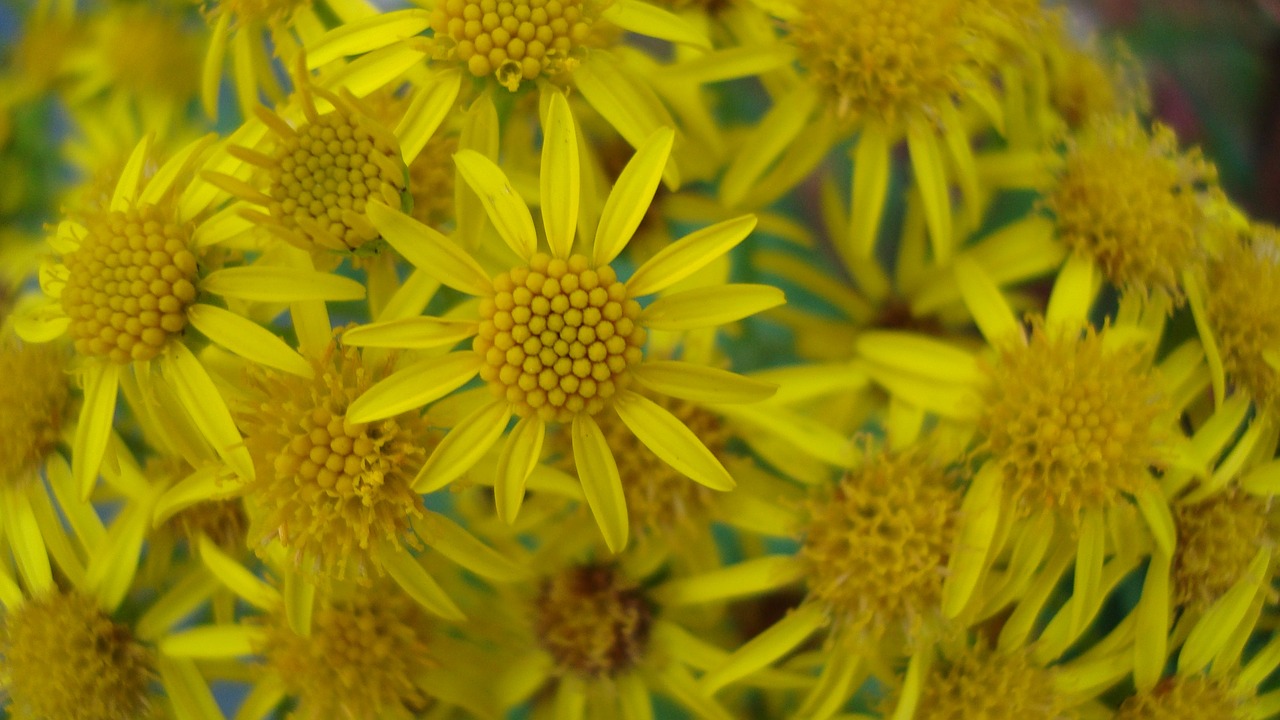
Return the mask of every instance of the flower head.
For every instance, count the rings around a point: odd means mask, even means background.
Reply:
[[[62,348],[53,344],[43,345],[25,344],[7,335],[0,342],[0,376],[14,380],[0,385],[0,406],[6,409],[0,419],[0,482],[9,482],[40,464],[58,443],[71,410],[69,378],[66,367],[66,354]]]
[[[1257,226],[1251,238],[1226,244],[1220,255],[1209,264],[1206,306],[1208,324],[1220,351],[1223,366],[1228,376],[1245,389],[1260,406],[1270,409],[1280,397],[1280,376],[1276,369],[1274,352],[1280,342],[1280,231],[1270,226]]]
[[[1119,720],[1190,720],[1209,717],[1236,720],[1254,717],[1256,701],[1251,697],[1238,694],[1226,678],[1216,678],[1197,675],[1187,676],[1176,675],[1161,682],[1150,690],[1133,695],[1125,700],[1114,717]]]
[[[922,682],[915,717],[925,720],[1056,720],[1066,717],[1071,705],[1054,686],[1054,670],[1037,665],[1025,650],[1005,653],[977,644],[963,649],[956,656],[940,660]]]
[[[550,654],[559,670],[593,678],[612,675],[633,669],[646,652],[654,611],[638,586],[630,582],[611,565],[581,565],[570,567],[547,579],[535,603],[533,625],[540,644]]]
[[[1205,609],[1221,597],[1246,574],[1261,545],[1275,545],[1276,527],[1270,501],[1233,489],[1194,503],[1180,503],[1174,506],[1174,519],[1177,532],[1177,541],[1170,578],[1174,606]]]

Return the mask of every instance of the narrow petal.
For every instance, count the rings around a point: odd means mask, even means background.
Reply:
[[[1171,596],[1169,590],[1171,556],[1162,551],[1153,554],[1147,569],[1135,614],[1136,618],[1135,633],[1140,642],[1134,642],[1134,683],[1139,691],[1146,691],[1154,688],[1164,674],[1167,657]]]
[[[306,378],[312,377],[314,373],[312,365],[274,333],[240,315],[212,305],[199,303],[187,308],[187,318],[197,330],[219,345],[248,360]]]
[[[667,581],[654,590],[654,597],[665,605],[684,605],[723,601],[758,595],[790,586],[799,582],[805,577],[806,568],[795,555],[765,555],[697,575]]]
[[[245,697],[237,711],[234,720],[261,720],[274,712],[287,695],[286,689],[282,678],[276,674],[261,674],[256,680],[251,690]]]
[[[879,122],[869,121],[863,125],[854,154],[849,245],[854,251],[854,257],[869,258],[873,255],[877,242],[891,174],[890,147],[887,128]]]
[[[670,72],[684,82],[705,84],[746,77],[758,76],[791,64],[796,60],[795,47],[785,43],[775,43],[767,46],[733,47],[699,55],[690,60],[680,62],[668,67]]]
[[[587,502],[610,550],[616,554],[626,547],[629,531],[629,523],[621,480],[614,457],[605,437],[596,422],[588,415],[580,414],[574,417],[571,429],[574,459]]]
[[[452,111],[461,87],[462,75],[460,68],[436,72],[429,81],[417,89],[412,102],[394,131],[400,142],[402,158],[406,165],[411,165],[448,115]]]
[[[306,58],[308,70],[318,68],[342,57],[366,53],[397,43],[420,33],[430,25],[430,11],[421,9],[409,9],[380,14],[340,24],[313,42],[308,44]]]
[[[244,625],[214,625],[197,627],[171,634],[160,641],[159,645],[161,652],[170,657],[208,660],[213,659],[230,659],[253,655],[261,650],[266,639],[267,628]]]
[[[398,585],[426,610],[437,616],[450,621],[461,621],[465,619],[464,614],[416,559],[408,552],[385,545],[378,555],[385,568]]]
[[[910,720],[915,717],[917,707],[921,696],[922,686],[930,664],[926,653],[916,652],[912,656],[908,664],[897,706],[890,720]]]
[[[183,343],[171,343],[167,351],[161,357],[161,367],[163,375],[200,431],[221,458],[246,481],[256,478],[253,462],[223,398],[202,364]]]
[[[416,267],[434,277],[442,283],[461,292],[476,296],[492,295],[493,289],[489,276],[470,254],[437,231],[400,212],[379,203],[371,203],[367,210],[369,219],[392,247]]]
[[[907,124],[908,147],[917,187],[922,201],[932,243],[935,261],[942,266],[950,262],[953,247],[951,211],[949,189],[945,173],[945,164],[937,137],[930,121],[922,117],[912,117]]]
[[[9,482],[0,483],[0,500],[3,504],[5,531],[20,576],[29,593],[34,596],[41,595],[53,587],[52,571],[47,551],[28,498],[24,492]]]
[[[623,720],[654,720],[653,706],[649,689],[637,673],[631,672],[617,677],[616,684],[618,691],[618,700]]]
[[[75,431],[72,454],[72,474],[83,499],[87,499],[92,492],[107,445],[113,423],[119,384],[120,365],[108,362],[94,362],[86,364],[83,376],[83,403]]]
[[[136,145],[120,173],[110,203],[110,210],[115,211],[124,211],[135,202],[143,169],[147,161],[153,134],[148,132]]]
[[[49,342],[65,335],[70,326],[71,320],[61,309],[60,304],[50,303],[44,307],[39,306],[26,310],[13,313],[14,330],[18,336],[26,342],[37,343]]]
[[[208,49],[203,62],[201,77],[201,96],[202,106],[207,117],[216,121],[218,116],[218,100],[227,44],[231,13],[220,13],[210,36]]]
[[[502,238],[517,256],[527,261],[537,252],[537,237],[530,211],[524,201],[514,189],[503,171],[490,159],[472,150],[464,149],[455,154],[454,158],[460,175],[479,197],[488,216]]]
[[[1107,530],[1102,513],[1097,511],[1083,513],[1078,544],[1078,548],[1073,580],[1073,590],[1070,602],[1070,619],[1068,635],[1077,638],[1091,616],[1087,611],[1100,605],[1099,595],[1103,584],[1103,570],[1106,559]]]
[[[693,288],[661,297],[653,301],[641,314],[641,324],[654,330],[679,331],[718,326],[734,322],[785,303],[785,296],[780,289],[767,285],[745,284],[727,284],[707,287]]]
[[[1228,639],[1245,617],[1257,594],[1263,588],[1271,560],[1270,548],[1260,548],[1245,574],[1218,600],[1206,611],[1192,629],[1178,657],[1177,669],[1179,676],[1201,672],[1218,652],[1223,642]]]
[[[801,706],[796,712],[796,716],[816,720],[827,720],[838,712],[851,697],[852,683],[857,675],[861,661],[860,655],[855,653],[835,653],[825,665],[812,689],[806,696]]]
[[[1001,470],[993,463],[987,463],[979,471],[965,495],[960,512],[962,526],[949,561],[943,589],[942,609],[945,616],[951,619],[959,616],[971,600],[986,564],[1000,518],[1001,506]]]
[[[956,170],[956,181],[960,187],[963,200],[962,210],[969,228],[976,228],[981,220],[981,212],[983,208],[980,182],[972,144],[966,124],[955,107],[948,103],[943,105],[941,120],[944,140],[951,160]]]
[[[646,388],[671,396],[696,402],[715,403],[752,403],[771,398],[778,390],[778,384],[704,365],[689,362],[669,360],[645,361],[631,371],[631,375]]]
[[[91,503],[82,500],[67,462],[60,453],[54,453],[46,462],[46,477],[62,512],[83,548],[87,551],[101,544],[105,536],[105,527]]]
[[[187,573],[169,588],[158,598],[154,600],[134,625],[135,633],[140,640],[153,643],[170,629],[191,615],[207,602],[219,585],[217,579],[204,568],[196,566],[193,571]]]
[[[647,682],[660,692],[676,700],[679,705],[691,715],[702,720],[734,720],[734,716],[719,702],[713,698],[694,679],[687,669],[679,663],[670,663],[659,670],[645,673]]]
[[[398,43],[391,46],[368,53],[355,60],[340,66],[324,78],[324,87],[331,89],[344,88],[357,97],[365,97],[376,90],[386,86],[392,81],[422,61],[426,53],[421,49],[406,43]]]
[[[347,417],[353,422],[362,423],[393,416],[403,412],[415,409],[446,395],[470,381],[479,371],[482,359],[476,352],[465,350],[417,362],[396,372],[374,385],[352,402],[348,409]]]
[[[957,258],[955,264],[955,273],[963,299],[983,335],[990,344],[997,345],[1021,334],[1022,330],[1012,310],[998,288],[977,264],[965,258]]]
[[[563,93],[557,90],[550,90],[551,98],[544,127],[540,179],[540,202],[544,228],[553,257],[567,258],[571,251],[576,230],[580,191],[580,164],[576,130],[568,102]]]
[[[898,368],[902,371],[938,381],[974,385],[981,382],[984,376],[974,355],[970,352],[923,335],[899,331],[869,331],[860,334],[855,342],[855,348],[859,355],[873,362]]]
[[[744,240],[755,227],[757,221],[754,215],[746,215],[721,222],[690,234],[662,249],[636,270],[627,283],[629,294],[634,298],[659,292],[683,280],[731,250]]]
[[[414,492],[427,493],[441,489],[471,468],[497,441],[505,431],[511,417],[511,406],[505,402],[491,402],[473,412],[454,426],[435,448],[413,482]]]
[[[217,139],[217,134],[210,133],[189,143],[172,155],[155,173],[148,181],[138,200],[139,204],[159,204],[174,186],[178,179],[186,174],[197,157]]]
[[[1158,485],[1152,483],[1135,493],[1135,499],[1144,518],[1160,551],[1166,555],[1172,557],[1175,550],[1176,538],[1176,526],[1167,500],[1162,493]]]
[[[315,585],[297,571],[290,569],[285,569],[283,603],[287,622],[292,630],[301,637],[309,637],[311,633],[315,597],[317,589]]]
[[[160,676],[160,681],[166,695],[174,706],[175,714],[179,720],[223,720],[223,716],[209,687],[196,665],[191,659],[169,657],[163,654],[155,658],[155,666]]]
[[[585,100],[634,148],[640,148],[659,128],[675,126],[662,102],[650,88],[638,79],[620,62],[607,53],[591,53],[573,71],[574,84]],[[669,189],[676,190],[680,185],[680,174],[675,162],[670,162],[664,168],[664,180]]]
[[[501,582],[514,582],[525,578],[530,574],[528,568],[519,565],[506,555],[498,552],[481,541],[448,517],[435,513],[431,513],[415,524],[415,528],[430,548],[437,551],[462,567],[484,578]]]
[[[539,459],[544,441],[546,426],[537,416],[532,415],[520,420],[513,429],[503,447],[499,456],[495,481],[495,503],[498,518],[509,525],[515,521],[524,497],[526,483]]]
[[[261,580],[251,571],[239,562],[224,552],[211,540],[202,534],[197,541],[200,559],[213,575],[217,578],[229,589],[246,602],[262,610],[272,612],[279,610],[282,602],[282,597],[277,590]]]
[[[586,713],[587,694],[584,680],[574,674],[563,674],[560,679],[555,691],[552,720],[584,720]]]
[[[769,665],[796,648],[828,622],[825,611],[815,603],[805,603],[745,644],[732,654],[725,664],[705,675],[699,684],[709,695],[727,685]]]
[[[499,120],[496,108],[489,93],[481,93],[472,103],[463,116],[460,130],[459,147],[472,149],[490,158],[497,158],[499,154]],[[461,247],[474,251],[481,246],[481,239],[485,231],[484,210],[479,198],[465,182],[457,182],[454,189],[455,215],[457,228],[455,234],[458,243]]]
[[[671,128],[659,128],[645,141],[624,167],[606,200],[601,214],[594,241],[593,260],[598,267],[613,261],[629,242],[648,211],[668,160],[675,135]]]
[[[37,480],[30,484],[23,484],[18,491],[26,494],[30,502],[30,506],[45,547],[56,565],[71,584],[78,587],[83,585],[85,571],[82,548],[72,541],[67,531],[66,522],[54,507],[45,489]],[[93,512],[92,507],[88,502],[78,503]]]
[[[155,498],[155,493],[148,500],[128,504],[108,529],[104,544],[95,551],[90,559],[85,578],[86,589],[96,595],[103,609],[110,614],[116,610],[124,599],[136,573],[147,531],[150,527],[150,517]]]
[[[1099,284],[1100,276],[1097,269],[1092,261],[1080,253],[1071,253],[1059,273],[1050,297],[1046,313],[1046,322],[1051,324],[1064,323],[1079,325],[1087,323]]]
[[[623,29],[642,35],[710,50],[712,46],[705,34],[679,16],[652,5],[634,0],[615,0],[606,6],[600,16],[604,20]]]
[[[851,467],[854,455],[849,439],[842,433],[823,424],[815,418],[771,405],[767,407],[759,405],[718,405],[711,409],[720,415],[786,441],[795,449],[838,467]]]
[[[691,430],[670,412],[651,400],[637,393],[625,390],[615,397],[613,405],[619,416],[640,441],[666,463],[691,479],[714,490],[723,491],[732,490],[737,484],[714,455]]]
[[[1209,367],[1214,395],[1215,404],[1220,405],[1224,402],[1226,388],[1225,371],[1220,350],[1214,333],[1208,321],[1205,296],[1205,292],[1197,278],[1188,269],[1183,276],[1183,285],[1189,307],[1190,306],[1198,333]]]
[[[217,466],[201,467],[167,489],[157,501],[152,518],[153,527],[158,527],[178,513],[199,503],[211,500],[225,499],[234,496],[242,491],[242,486],[238,483],[233,482],[229,472]]]
[[[15,580],[11,575],[9,569],[4,564],[0,564],[0,607],[9,610],[16,609],[24,600],[23,592]]]
[[[801,83],[767,112],[745,140],[744,146],[750,150],[739,153],[725,171],[720,189],[720,197],[725,206],[732,208],[740,206],[760,183],[762,176],[792,147],[799,142],[800,133],[813,124],[812,115],[820,97],[816,87],[809,83]]]
[[[346,330],[342,333],[341,342],[350,346],[406,349],[429,349],[452,346],[475,335],[478,329],[478,323],[474,321],[418,316],[395,320],[371,323]]]
[[[290,302],[310,300],[341,301],[358,300],[365,298],[365,289],[362,284],[352,279],[332,274],[294,268],[254,266],[226,268],[211,272],[200,281],[200,290],[226,297],[259,302]]]

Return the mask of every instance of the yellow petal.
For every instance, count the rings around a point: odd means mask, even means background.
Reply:
[[[613,405],[621,419],[640,441],[666,463],[691,479],[714,490],[723,491],[732,490],[737,484],[711,452],[693,432],[671,413],[656,403],[637,393],[625,390],[614,398]]]
[[[5,532],[21,577],[31,596],[39,596],[53,587],[52,571],[47,551],[28,498],[24,491],[10,483],[0,483],[0,501],[3,505]]]
[[[285,699],[287,692],[282,678],[275,674],[262,674],[256,678],[255,683],[250,691],[244,698],[237,710],[234,720],[261,720],[274,712],[278,705]]]
[[[1208,319],[1204,290],[1199,281],[1190,270],[1183,273],[1183,286],[1205,354],[1209,367],[1216,405],[1220,405],[1224,402],[1226,385],[1225,372],[1221,352],[1218,347],[1216,338]]]
[[[887,366],[894,366],[902,371],[934,380],[974,385],[982,381],[983,376],[976,359],[972,353],[926,336],[902,331],[870,331],[860,334],[855,342],[855,348],[859,355],[873,362]]]
[[[657,691],[674,699],[694,717],[704,720],[734,720],[735,716],[701,687],[683,665],[676,663],[668,663],[665,667],[653,672],[646,673],[646,679]]]
[[[636,270],[627,283],[628,292],[634,298],[659,292],[681,281],[734,248],[748,236],[757,224],[754,215],[743,215],[694,232],[662,249]]]
[[[253,462],[224,400],[204,367],[184,344],[176,342],[170,344],[161,358],[161,368],[164,377],[200,431],[221,458],[246,481],[256,478]]]
[[[1085,611],[1101,604],[1100,595],[1103,583],[1103,569],[1106,559],[1107,532],[1102,512],[1092,511],[1083,513],[1078,542],[1078,551],[1074,574],[1073,590],[1070,602],[1070,613],[1069,636],[1077,638],[1092,615]]]
[[[597,266],[607,265],[627,246],[648,210],[668,161],[675,133],[669,128],[659,128],[645,141],[623,169],[607,198],[599,220],[594,243],[593,258]]]
[[[1178,675],[1188,675],[1202,672],[1229,637],[1244,619],[1257,594],[1263,587],[1272,562],[1270,548],[1260,548],[1245,574],[1219,599],[1208,609],[1191,630],[1178,657],[1177,669]]]
[[[89,550],[101,544],[105,536],[105,529],[101,520],[91,503],[82,500],[67,462],[60,453],[53,453],[46,462],[45,467],[47,479],[62,512],[83,548]]]
[[[610,550],[616,554],[626,547],[629,531],[629,523],[621,480],[615,461],[606,439],[596,422],[588,415],[580,414],[574,417],[571,428],[573,455],[586,500]]]
[[[907,123],[908,147],[917,187],[923,204],[931,239],[935,263],[945,265],[950,262],[953,245],[949,188],[946,177],[946,168],[937,137],[930,121],[922,117],[911,117]]]
[[[435,448],[413,482],[414,492],[427,493],[439,490],[471,468],[496,442],[506,429],[511,417],[511,406],[505,402],[492,402],[473,412],[454,426]]]
[[[978,473],[965,495],[960,512],[962,526],[949,562],[943,589],[942,610],[947,618],[956,618],[970,602],[985,566],[995,535],[1001,512],[1002,472],[994,463],[986,463]]]
[[[153,134],[148,132],[136,145],[120,173],[111,200],[110,207],[111,211],[124,211],[135,203],[138,193],[139,184],[143,169],[147,161]]]
[[[880,122],[870,121],[863,125],[854,153],[853,176],[851,190],[850,246],[856,258],[871,258],[876,247],[891,174],[890,142],[887,129]]]
[[[462,74],[460,69],[449,69],[435,73],[431,79],[417,89],[409,106],[395,130],[395,135],[399,138],[403,163],[411,165],[447,116],[452,111],[461,87]]]
[[[1167,659],[1170,603],[1169,582],[1171,556],[1161,551],[1152,555],[1135,612],[1136,616],[1135,634],[1140,640],[1134,643],[1134,682],[1139,692],[1151,690],[1163,676]]]
[[[705,84],[746,77],[757,76],[792,64],[796,58],[796,52],[793,46],[785,43],[776,43],[766,46],[734,47],[696,56],[692,59],[670,66],[670,71],[681,80],[688,83]]]
[[[292,569],[285,569],[283,601],[286,619],[291,629],[301,637],[309,637],[311,633],[316,586],[297,571]]]
[[[275,334],[240,315],[212,305],[200,303],[188,307],[187,318],[196,329],[217,344],[250,361],[306,378],[313,377],[314,371],[313,366]]]
[[[614,0],[599,14],[602,19],[623,29],[646,36],[707,49],[711,48],[710,42],[704,33],[675,14],[636,0]]]
[[[426,610],[437,616],[450,621],[461,621],[465,619],[464,614],[411,553],[386,545],[379,554],[382,564],[398,585]]]
[[[817,720],[827,720],[837,713],[847,702],[852,695],[853,683],[858,673],[862,659],[858,653],[833,653],[823,668],[817,680],[796,712],[796,716]]]
[[[910,720],[915,717],[915,713],[920,699],[923,681],[930,663],[925,652],[915,652],[908,663],[898,703],[890,720]]]
[[[463,116],[458,147],[472,149],[490,158],[497,158],[499,154],[499,120],[497,111],[488,93],[480,93]],[[455,235],[460,246],[473,251],[480,247],[485,227],[483,206],[478,196],[462,181],[455,184],[455,214],[457,229]]]
[[[805,603],[736,650],[725,664],[705,675],[699,684],[709,695],[729,684],[769,665],[797,647],[828,622],[825,611],[815,603]]]
[[[505,443],[499,456],[494,491],[498,518],[509,525],[515,521],[524,497],[526,483],[539,459],[545,436],[545,424],[535,414],[519,420]]]
[[[364,423],[392,416],[421,407],[430,402],[446,395],[470,381],[478,373],[483,360],[476,352],[465,350],[423,360],[402,369],[383,379],[354,400],[348,408],[347,415],[351,422]]]
[[[1071,253],[1059,274],[1050,297],[1045,317],[1048,324],[1068,323],[1075,327],[1088,322],[1089,312],[1093,304],[1099,283],[1099,274],[1092,261],[1080,253]]]
[[[551,98],[545,122],[541,155],[540,200],[544,228],[553,257],[567,258],[571,252],[577,223],[580,188],[580,165],[576,130],[568,102],[563,93],[557,90],[550,90]]]
[[[712,407],[715,412],[732,420],[775,436],[788,442],[797,450],[839,467],[850,467],[853,461],[853,452],[849,439],[843,433],[823,424],[815,418],[771,405],[767,407],[760,405],[726,405]]]
[[[675,125],[657,95],[627,67],[608,53],[591,53],[573,71],[574,84],[585,100],[634,148],[640,148],[660,128]],[[680,187],[680,175],[676,162],[666,164],[664,172],[665,185],[673,191]]]
[[[430,25],[430,10],[408,9],[375,15],[339,25],[308,45],[306,57],[307,69],[315,69],[343,57],[370,52],[404,40],[420,33]]]
[[[670,331],[690,330],[721,325],[734,322],[785,303],[785,296],[780,289],[766,285],[744,284],[726,284],[714,286],[689,289],[661,297],[655,300],[642,312],[640,320],[642,325],[651,329]]]
[[[86,364],[83,376],[83,402],[75,432],[72,455],[72,473],[82,498],[87,499],[92,492],[107,445],[113,423],[119,384],[120,365],[108,362],[94,362]]]
[[[653,707],[649,689],[642,679],[635,672],[620,675],[615,681],[618,692],[618,702],[621,710],[622,720],[654,720]]]
[[[32,512],[45,547],[56,565],[71,584],[78,587],[83,586],[85,571],[82,548],[73,543],[67,532],[66,522],[54,507],[44,487],[37,482],[23,485],[19,491],[27,494]],[[77,503],[92,512],[92,506],[87,502]]]
[[[584,720],[586,713],[587,693],[585,683],[579,676],[572,674],[566,674],[561,677],[555,691],[554,702],[552,709],[552,720]]]
[[[631,371],[631,376],[647,388],[668,395],[696,402],[717,403],[751,403],[767,399],[778,391],[778,384],[712,367],[688,362],[668,360],[645,361]]]
[[[802,131],[811,124],[811,117],[819,98],[817,89],[809,83],[803,83],[769,110],[745,140],[745,147],[751,150],[739,153],[725,172],[720,186],[720,198],[727,207],[737,207],[742,203],[769,169],[798,139]]]
[[[147,531],[150,527],[150,517],[156,495],[153,491],[150,497],[127,505],[109,527],[103,545],[95,549],[87,567],[85,579],[86,588],[96,595],[103,609],[110,614],[116,610],[126,595],[136,573]]]
[[[160,645],[161,652],[170,657],[197,659],[227,659],[253,655],[261,651],[267,636],[267,628],[244,625],[211,625],[192,628],[175,633],[161,640]]]
[[[355,60],[342,65],[324,78],[324,87],[331,89],[345,88],[357,97],[365,97],[376,90],[385,86],[411,68],[420,63],[426,54],[424,50],[406,43],[398,43],[389,47],[368,53]]]
[[[208,49],[203,62],[201,77],[201,96],[202,106],[207,117],[216,121],[218,116],[218,100],[227,44],[231,13],[220,13],[210,36]]]
[[[256,577],[253,572],[224,552],[203,533],[197,541],[199,556],[204,565],[229,589],[248,603],[264,611],[273,612],[281,609],[282,597],[277,590]]]
[[[998,288],[980,266],[967,258],[957,258],[955,264],[955,273],[963,299],[983,335],[990,344],[997,345],[1021,335],[1022,330],[1012,310]]]
[[[174,186],[178,179],[184,176],[198,156],[217,138],[216,134],[210,133],[186,145],[171,156],[155,173],[148,181],[138,200],[140,204],[159,204]]]
[[[233,497],[242,491],[242,486],[230,480],[230,473],[217,466],[207,466],[196,470],[167,489],[156,503],[152,519],[153,527],[158,527],[180,512],[199,503]]]
[[[512,582],[528,577],[530,570],[519,565],[506,555],[498,552],[481,541],[448,517],[437,513],[429,513],[426,517],[414,523],[414,528],[427,545],[462,567],[484,578],[501,582]]]
[[[665,605],[688,605],[736,599],[766,593],[796,584],[804,578],[807,571],[803,563],[794,555],[766,555],[696,575],[667,581],[654,590],[654,597]]]
[[[365,287],[355,280],[337,275],[294,268],[257,266],[226,268],[211,272],[201,280],[200,287],[202,291],[237,299],[261,302],[289,302],[311,300],[342,301],[364,299]]]
[[[62,310],[60,304],[50,303],[43,306],[37,306],[12,313],[13,327],[17,335],[26,342],[37,343],[49,342],[65,335],[72,321]]]
[[[217,579],[202,567],[194,566],[193,571],[188,572],[151,604],[134,625],[135,634],[139,639],[152,644],[170,629],[197,611],[213,594],[220,587]]]
[[[154,660],[165,694],[173,705],[178,720],[223,720],[223,716],[206,682],[194,662],[189,659],[168,657],[162,654]]]
[[[370,220],[391,246],[416,267],[448,286],[465,293],[477,296],[492,294],[492,284],[488,275],[469,253],[440,233],[399,211],[378,203],[370,203],[367,212]]]
[[[473,150],[462,149],[454,157],[458,172],[480,199],[488,216],[502,238],[517,256],[527,261],[537,252],[537,237],[530,212],[524,201],[514,189],[503,171],[490,159]]]
[[[1176,539],[1176,526],[1166,498],[1156,483],[1150,483],[1135,493],[1135,499],[1159,550],[1166,555],[1172,557],[1175,549]]]
[[[452,346],[475,335],[478,329],[478,322],[418,316],[395,320],[373,323],[348,329],[341,334],[341,343],[352,346],[405,349],[428,349]]]

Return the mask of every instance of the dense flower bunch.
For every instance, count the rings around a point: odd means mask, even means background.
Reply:
[[[15,720],[497,718],[690,718],[1245,719],[1280,717],[1276,492],[1280,490],[1280,230],[1251,220],[1224,195],[1213,163],[1146,116],[1146,91],[1124,54],[1073,40],[1062,8],[1029,0],[40,0],[24,5],[0,83],[0,707]]]

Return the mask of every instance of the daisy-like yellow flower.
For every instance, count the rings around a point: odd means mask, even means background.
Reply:
[[[733,479],[693,433],[668,411],[627,387],[632,381],[672,396],[721,402],[749,402],[769,396],[772,386],[731,373],[677,361],[645,363],[643,350],[647,328],[681,330],[731,322],[784,302],[781,292],[766,286],[730,285],[671,294],[642,309],[637,299],[671,286],[740,243],[755,225],[752,217],[734,219],[690,235],[657,254],[623,282],[609,264],[631,239],[665,167],[673,133],[663,129],[645,142],[622,175],[604,207],[591,257],[572,253],[579,192],[577,141],[566,99],[557,92],[551,99],[542,154],[542,214],[551,254],[537,252],[538,239],[530,212],[498,167],[478,153],[463,151],[456,156],[459,172],[480,198],[501,237],[524,264],[491,278],[469,254],[438,233],[388,207],[372,204],[368,214],[385,239],[418,268],[434,274],[441,283],[481,298],[472,347],[424,360],[400,370],[354,401],[348,411],[353,422],[367,422],[418,407],[446,395],[480,374],[495,398],[456,425],[434,451],[413,484],[419,492],[442,487],[468,469],[503,435],[513,414],[520,418],[503,447],[496,487],[500,517],[515,517],[526,480],[540,453],[547,423],[571,424],[573,450],[587,500],[612,550],[626,545],[629,523],[618,469],[594,415],[612,410],[661,458],[691,478],[719,491],[733,488]],[[348,331],[344,342],[359,344],[438,346],[443,324],[434,318],[415,318]]]
[[[1199,309],[1204,319],[1201,335],[1217,387],[1223,386],[1222,374],[1236,390],[1245,392],[1263,413],[1273,415],[1280,392],[1280,355],[1276,350],[1280,337],[1280,324],[1274,311],[1280,308],[1280,231],[1268,225],[1254,225],[1246,237],[1232,238],[1209,263],[1203,299],[1196,295],[1191,298],[1193,309]]]
[[[312,368],[272,332],[238,314],[209,302],[214,294],[232,300],[267,302],[327,299],[360,299],[365,293],[359,282],[311,271],[257,266],[214,268],[203,264],[209,248],[225,239],[225,217],[207,211],[220,198],[217,189],[203,183],[180,185],[209,143],[208,137],[185,146],[144,180],[149,140],[140,141],[120,175],[108,205],[61,222],[48,242],[60,258],[40,274],[46,301],[14,320],[19,335],[32,342],[45,342],[67,335],[74,347],[85,398],[72,446],[73,475],[86,496],[92,488],[111,432],[118,391],[123,380],[142,388],[141,397],[152,396],[155,383],[165,384],[217,453],[244,478],[253,478],[253,466],[223,399],[189,345],[189,327],[231,351],[267,365],[309,377]]]

